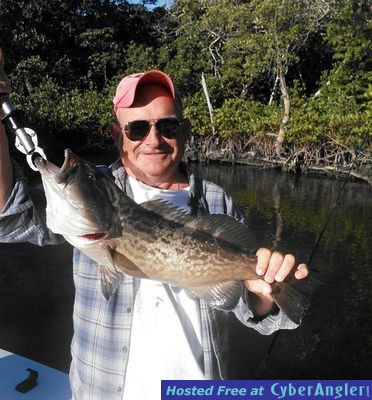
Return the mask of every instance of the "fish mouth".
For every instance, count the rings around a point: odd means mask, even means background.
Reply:
[[[48,176],[53,177],[59,173],[60,169],[60,168],[51,162],[40,157],[37,157],[34,161],[35,164],[40,173],[44,176]]]
[[[44,176],[50,177],[55,179],[56,183],[62,183],[66,181],[69,176],[76,170],[77,166],[77,160],[75,156],[70,149],[65,149],[64,154],[64,161],[62,166],[60,168],[51,162],[40,157],[36,158],[34,162],[40,173]]]
[[[65,149],[64,154],[65,159],[64,160],[63,164],[59,170],[55,177],[56,182],[59,183],[63,183],[68,180],[68,179],[74,172],[77,168],[77,159],[70,149]]]

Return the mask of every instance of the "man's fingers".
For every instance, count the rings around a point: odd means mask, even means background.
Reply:
[[[281,265],[275,276],[275,280],[279,282],[281,282],[286,278],[293,268],[296,262],[295,257],[291,254],[286,254],[284,257]]]
[[[309,274],[309,272],[308,268],[306,264],[300,264],[297,268],[296,272],[295,273],[295,278],[298,279],[302,279],[306,278]]]
[[[309,272],[306,264],[301,264],[296,268],[296,258],[291,254],[286,254],[284,255],[276,251],[273,252],[266,248],[261,248],[256,252],[257,258],[256,272],[262,279],[250,280],[246,280],[245,284],[248,290],[257,293],[261,293],[269,296],[272,290],[271,285],[274,281],[283,282],[293,270],[295,278],[300,279],[306,278],[308,276]]]
[[[257,258],[256,273],[261,276],[265,274],[271,257],[272,253],[269,249],[265,248],[261,248],[256,252]]]
[[[276,274],[281,267],[283,263],[284,257],[280,252],[274,251],[271,256],[267,270],[264,277],[265,280],[270,283],[274,282]]]

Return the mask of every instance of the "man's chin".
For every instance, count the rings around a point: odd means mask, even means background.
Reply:
[[[145,164],[148,162],[157,163],[161,163],[168,159],[170,160],[170,155],[167,153],[163,153],[143,153],[142,154],[138,156],[138,161],[142,162],[141,163]]]
[[[164,160],[151,159],[141,165],[131,165],[130,167],[126,164],[127,171],[132,175],[139,179],[144,176],[162,178],[160,177],[169,178],[169,172],[171,169],[171,163]]]

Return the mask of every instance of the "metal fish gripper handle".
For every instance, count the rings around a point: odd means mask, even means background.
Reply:
[[[38,147],[38,138],[36,132],[26,126],[22,114],[15,106],[7,94],[0,94],[0,104],[2,115],[1,121],[14,133],[16,137],[15,144],[16,148],[21,152],[26,155],[27,162],[32,169],[36,171],[38,170],[34,164],[33,157],[35,153],[39,154],[42,158],[46,160],[46,156],[42,148]]]

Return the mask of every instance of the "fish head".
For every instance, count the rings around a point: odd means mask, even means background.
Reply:
[[[76,247],[80,247],[120,235],[120,220],[116,217],[115,209],[110,191],[115,184],[109,177],[101,173],[93,164],[81,159],[68,149],[65,152],[65,159],[63,164],[60,168],[49,161],[37,158],[35,164],[41,174],[47,202],[46,212],[47,218],[47,226],[55,233],[61,234]]]

